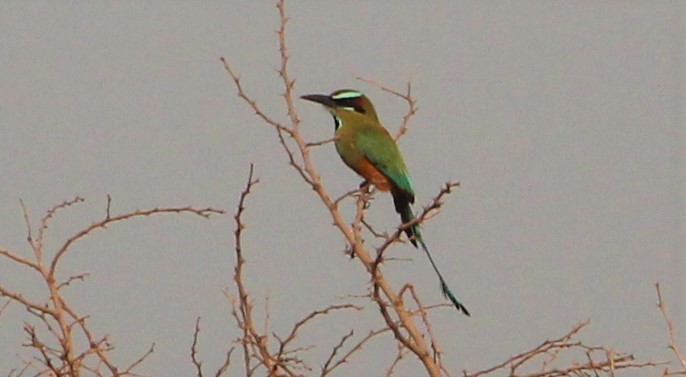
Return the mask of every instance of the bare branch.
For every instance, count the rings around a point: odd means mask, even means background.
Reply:
[[[41,304],[33,302],[25,298],[21,294],[8,290],[4,286],[0,285],[0,296],[6,297],[11,300],[17,302],[23,306],[39,313],[51,315],[54,314],[53,310]]]
[[[588,346],[579,341],[572,341],[584,327],[588,326],[589,320],[576,325],[566,334],[554,340],[547,340],[532,349],[514,356],[495,366],[473,373],[463,372],[464,377],[476,377],[494,374],[499,375],[506,373],[511,376],[528,377],[551,377],[588,376],[592,373],[597,376],[603,375],[614,376],[616,370],[629,369],[638,369],[665,364],[660,362],[652,362],[638,363],[634,362],[634,356],[629,354],[617,354],[608,348]],[[587,361],[583,362],[574,362],[570,366],[559,368],[552,367],[551,357],[556,358],[559,353],[565,351],[571,355],[574,351],[581,352]],[[528,373],[522,371],[525,367],[531,365],[535,359],[543,359],[541,368],[538,372]]]
[[[434,358],[441,369],[445,370],[442,365],[441,358],[443,353],[437,339],[434,334],[431,324],[428,317],[428,310],[423,304],[419,296],[413,286],[408,284],[403,289],[407,289],[410,293],[413,299],[417,306],[417,310],[420,317],[426,329],[426,331],[429,336],[431,348],[433,352]],[[400,295],[402,296],[403,292],[401,291]]]
[[[27,231],[27,237],[26,239],[33,248],[34,244],[33,246],[32,230],[31,223],[29,219],[28,210],[22,198],[19,199],[21,205]]]
[[[386,377],[391,377],[393,374],[396,368],[400,363],[408,351],[405,347],[402,347],[399,343],[397,347],[397,352],[396,356],[391,364],[387,370],[385,374]]]
[[[374,80],[373,80],[358,76],[357,79],[370,84],[386,92],[401,98],[407,103],[408,109],[406,113],[403,117],[402,124],[394,138],[396,141],[402,137],[407,131],[409,126],[409,122],[419,109],[416,105],[417,101],[413,97],[411,93],[411,81],[408,81],[406,87],[406,93],[401,93],[400,91],[393,89]]]
[[[13,300],[8,300],[1,306],[0,307],[0,315],[1,317],[5,309],[9,306],[12,301]]]
[[[195,326],[191,348],[191,358],[192,362],[196,369],[197,375],[199,377],[203,377],[202,368],[202,362],[197,359],[197,347],[198,337],[200,330],[199,323],[200,325],[200,317],[197,317]]]
[[[251,366],[251,359],[255,359],[268,370],[270,375],[276,372],[276,368],[280,365],[271,355],[267,346],[267,336],[261,334],[256,330],[253,318],[253,306],[249,299],[249,295],[245,286],[242,275],[245,258],[243,257],[242,238],[242,233],[245,227],[242,221],[242,216],[245,210],[245,203],[246,199],[251,192],[253,186],[260,181],[257,179],[253,179],[254,170],[252,164],[245,187],[240,196],[237,210],[234,219],[236,223],[236,227],[234,232],[235,243],[236,265],[234,269],[234,279],[238,292],[238,300],[232,299],[233,310],[232,314],[236,320],[237,324],[243,333],[240,342],[243,348],[245,369],[247,377],[252,375],[256,367]]]
[[[359,195],[360,190],[359,188],[355,188],[341,195],[341,196],[334,200],[334,203],[336,207],[345,199],[355,197],[358,193]]]
[[[59,284],[57,289],[59,290],[62,288],[71,284],[71,282],[76,280],[85,281],[86,277],[90,276],[89,275],[88,273],[82,273],[82,274],[71,276],[65,281],[60,284]]]
[[[28,267],[35,270],[41,274],[41,269],[38,263],[35,263],[12,252],[4,249],[0,249],[0,255],[1,255],[15,262]]]
[[[401,224],[391,235],[387,236],[385,242],[377,248],[377,255],[380,255],[392,244],[400,241],[400,238],[407,228],[414,226],[416,224],[421,224],[434,215],[438,211],[439,211],[443,203],[444,198],[451,193],[454,188],[459,187],[459,182],[446,182],[439,192],[431,201],[429,205],[425,206],[420,214],[418,214],[414,220],[404,224]]]
[[[155,344],[153,343],[144,354],[127,367],[123,372],[120,372],[120,375],[136,375],[131,371],[136,368],[146,360],[154,351]],[[101,357],[102,362],[107,360],[107,359],[101,355],[99,354]]]
[[[265,114],[259,107],[256,100],[252,99],[244,90],[241,83],[240,78],[231,67],[224,57],[221,57],[220,60],[223,64],[225,69],[229,74],[233,80],[235,86],[238,91],[238,96],[249,104],[257,116],[261,118],[265,122],[282,132],[284,132],[290,135],[294,132],[289,128],[284,126],[280,123],[274,120]]]
[[[222,365],[220,366],[215,374],[215,377],[220,377],[224,375],[228,369],[230,365],[231,357],[232,354],[235,349],[235,347],[231,347],[227,352],[226,357]]]
[[[232,69],[224,57],[220,58],[224,65],[225,69],[232,78],[238,92],[238,96],[250,105],[250,106],[263,121],[271,126],[276,130],[278,138],[288,158],[290,164],[307,183],[314,186],[319,180],[318,176],[312,177],[310,171],[306,171],[304,167],[296,160],[295,153],[287,143],[284,137],[284,133],[295,139],[301,150],[307,150],[305,143],[296,132],[294,128],[289,128],[267,116],[257,105],[257,102],[247,95],[242,88],[239,77]],[[289,96],[283,95],[291,103],[286,105],[289,109],[293,109],[292,98]]]
[[[659,282],[655,284],[658,300],[657,306],[662,314],[664,319],[667,326],[670,342],[669,348],[671,349],[675,357],[681,365],[682,371],[678,372],[680,374],[686,375],[686,359],[680,350],[677,344],[675,332],[673,327],[673,323],[669,314],[666,304],[663,300],[661,290],[660,284]],[[677,374],[676,372],[671,374]]]
[[[198,342],[200,331],[200,317],[197,317],[195,326],[194,330],[193,339],[191,347],[191,358],[192,362],[196,369],[197,377],[203,377],[202,362],[198,358]],[[223,362],[217,370],[214,376],[217,377],[224,375],[230,366],[231,356],[236,347],[231,347],[227,352],[226,356]]]
[[[84,201],[81,197],[52,206],[41,219],[37,238],[31,237],[31,225],[25,203],[21,201],[22,208],[29,233],[28,239],[34,253],[35,261],[31,261],[5,249],[0,249],[0,254],[21,266],[26,266],[38,272],[48,291],[47,298],[40,301],[29,299],[0,283],[0,295],[20,304],[41,324],[41,332],[32,324],[26,323],[23,330],[30,341],[24,345],[34,350],[38,356],[34,358],[35,363],[23,363],[37,369],[37,375],[58,375],[81,376],[85,371],[101,377],[106,369],[112,376],[139,376],[133,371],[154,351],[154,345],[138,359],[125,368],[120,368],[110,360],[108,354],[114,347],[109,343],[108,336],[96,337],[87,323],[88,316],[82,316],[76,313],[64,299],[61,290],[77,280],[84,280],[89,273],[75,274],[60,282],[55,275],[56,269],[62,257],[76,241],[97,229],[106,228],[108,224],[137,217],[168,213],[180,214],[190,213],[206,218],[214,214],[220,214],[224,212],[211,208],[200,209],[192,207],[170,207],[136,211],[114,216],[110,214],[111,197],[108,197],[106,217],[81,230],[66,240],[48,261],[44,261],[44,242],[50,223],[59,211]]]
[[[335,357],[341,348],[342,348],[346,341],[352,337],[355,331],[351,329],[347,334],[342,337],[338,344],[334,346],[330,355],[328,359],[327,359],[322,367],[322,371],[320,376],[325,376],[333,370],[337,366],[344,361],[339,360],[339,362],[333,365],[331,365]]]
[[[333,137],[328,139],[316,142],[308,142],[305,144],[307,148],[318,146],[320,146],[331,143],[335,142],[338,138],[337,137]]]
[[[237,324],[243,332],[240,342],[243,348],[246,375],[251,375],[259,365],[264,366],[270,375],[276,375],[278,370],[288,375],[294,375],[293,368],[309,368],[296,354],[309,348],[299,348],[289,349],[288,345],[295,340],[299,330],[306,324],[313,319],[333,311],[352,308],[358,310],[362,309],[352,304],[333,305],[321,310],[314,311],[304,318],[296,323],[286,338],[282,339],[275,335],[274,336],[280,343],[279,349],[273,355],[268,349],[268,337],[259,333],[256,329],[253,318],[253,307],[243,281],[242,268],[245,262],[242,244],[242,233],[245,228],[242,219],[245,209],[245,200],[258,180],[253,178],[254,171],[252,165],[250,171],[246,185],[240,196],[237,210],[234,218],[236,223],[235,232],[235,247],[237,262],[234,272],[234,281],[238,290],[238,298],[231,300],[234,308],[232,312]],[[259,364],[252,366],[251,359],[257,360]]]
[[[343,304],[341,305],[331,305],[323,309],[319,310],[315,310],[305,317],[297,322],[293,327],[291,331],[285,339],[280,341],[281,344],[277,355],[277,359],[287,352],[286,349],[287,345],[295,339],[297,334],[301,327],[302,327],[308,323],[316,317],[326,315],[333,311],[336,311],[346,309],[362,310],[362,308],[358,306],[350,304]]]
[[[119,215],[113,216],[108,216],[102,220],[94,223],[70,237],[61,247],[53,258],[50,265],[49,275],[54,277],[57,265],[62,256],[67,252],[73,243],[89,234],[95,230],[105,228],[110,224],[138,217],[144,217],[161,214],[176,214],[187,213],[196,215],[201,217],[208,218],[213,214],[221,215],[226,212],[209,207],[201,209],[194,208],[186,205],[186,207],[175,207],[155,208],[147,210],[140,210]]]
[[[111,209],[112,199],[109,193],[107,195],[106,218],[107,219],[109,219],[111,216]]]
[[[352,330],[341,338],[339,342],[332,350],[331,354],[324,364],[320,376],[323,377],[331,373],[335,369],[341,365],[349,361],[350,358],[353,354],[362,349],[363,345],[373,338],[379,335],[391,331],[387,326],[382,329],[371,331],[363,338],[350,348],[350,350],[340,357],[337,361],[333,361],[335,357],[342,348],[345,342],[353,336],[354,331]]]
[[[38,250],[42,250],[44,239],[46,229],[47,231],[49,221],[53,218],[56,213],[61,210],[72,206],[76,204],[84,202],[83,198],[77,196],[74,199],[63,202],[54,206],[47,211],[45,216],[41,220],[41,224],[39,229],[38,236],[37,240],[38,244],[36,247]]]
[[[277,0],[277,7],[279,14],[280,23],[277,33],[279,41],[279,50],[281,57],[281,65],[279,70],[279,74],[282,79],[285,88],[283,95],[288,112],[289,117],[293,126],[293,130],[297,132],[299,128],[300,120],[296,113],[293,101],[293,91],[295,80],[291,79],[288,72],[288,64],[289,60],[288,51],[286,40],[286,27],[289,19],[286,15],[285,8],[285,0]],[[306,157],[307,155],[307,150],[305,147]]]

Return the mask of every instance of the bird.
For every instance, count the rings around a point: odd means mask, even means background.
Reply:
[[[400,215],[403,225],[412,222],[416,217],[412,208],[415,198],[415,193],[408,169],[395,140],[381,123],[372,102],[359,91],[351,89],[340,89],[328,95],[320,94],[309,94],[301,96],[302,99],[323,105],[333,117],[335,129],[334,145],[339,155],[345,164],[364,179],[362,187],[370,184],[382,191],[390,191],[396,212]],[[419,224],[416,223],[403,229],[416,249],[421,247],[427,256],[439,280],[442,293],[460,311],[470,317],[470,313],[448,286],[433,259],[419,229]]]

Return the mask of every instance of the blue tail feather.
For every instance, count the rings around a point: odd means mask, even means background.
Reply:
[[[415,233],[415,237],[419,236],[419,242],[422,248],[425,252],[431,264],[439,279],[441,289],[443,296],[447,298],[451,301],[458,311],[462,311],[465,315],[470,316],[470,313],[467,309],[457,298],[455,294],[451,291],[437,267],[429,251],[420,235],[417,230]]]
[[[457,298],[448,286],[439,270],[430,253],[421,235],[418,223],[405,230],[412,243],[415,247],[418,247],[417,242],[426,254],[435,272],[439,279],[442,295],[451,301],[458,311],[462,311],[465,315],[470,316],[470,312],[466,308]],[[403,223],[407,223],[415,219],[415,217],[409,204],[401,211],[401,218]]]

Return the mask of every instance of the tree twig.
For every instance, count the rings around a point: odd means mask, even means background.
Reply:
[[[358,76],[357,79],[370,84],[386,92],[403,99],[407,103],[408,109],[406,113],[403,117],[401,126],[396,134],[394,138],[396,141],[406,134],[409,126],[409,122],[419,109],[416,105],[417,102],[411,94],[411,87],[412,89],[411,81],[407,81],[405,94],[400,92],[374,80]]]
[[[681,374],[686,375],[686,359],[680,350],[677,344],[676,337],[672,321],[667,308],[666,304],[663,299],[661,291],[660,283],[658,281],[655,285],[657,294],[658,301],[657,305],[664,318],[667,327],[670,340],[669,348],[671,349],[674,355],[677,360],[681,365],[682,370],[679,372],[669,372],[675,374]]]

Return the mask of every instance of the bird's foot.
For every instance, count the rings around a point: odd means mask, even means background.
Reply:
[[[370,207],[371,201],[373,198],[372,194],[374,193],[375,189],[371,183],[365,180],[359,186],[359,197],[364,203],[363,209],[367,209]]]

